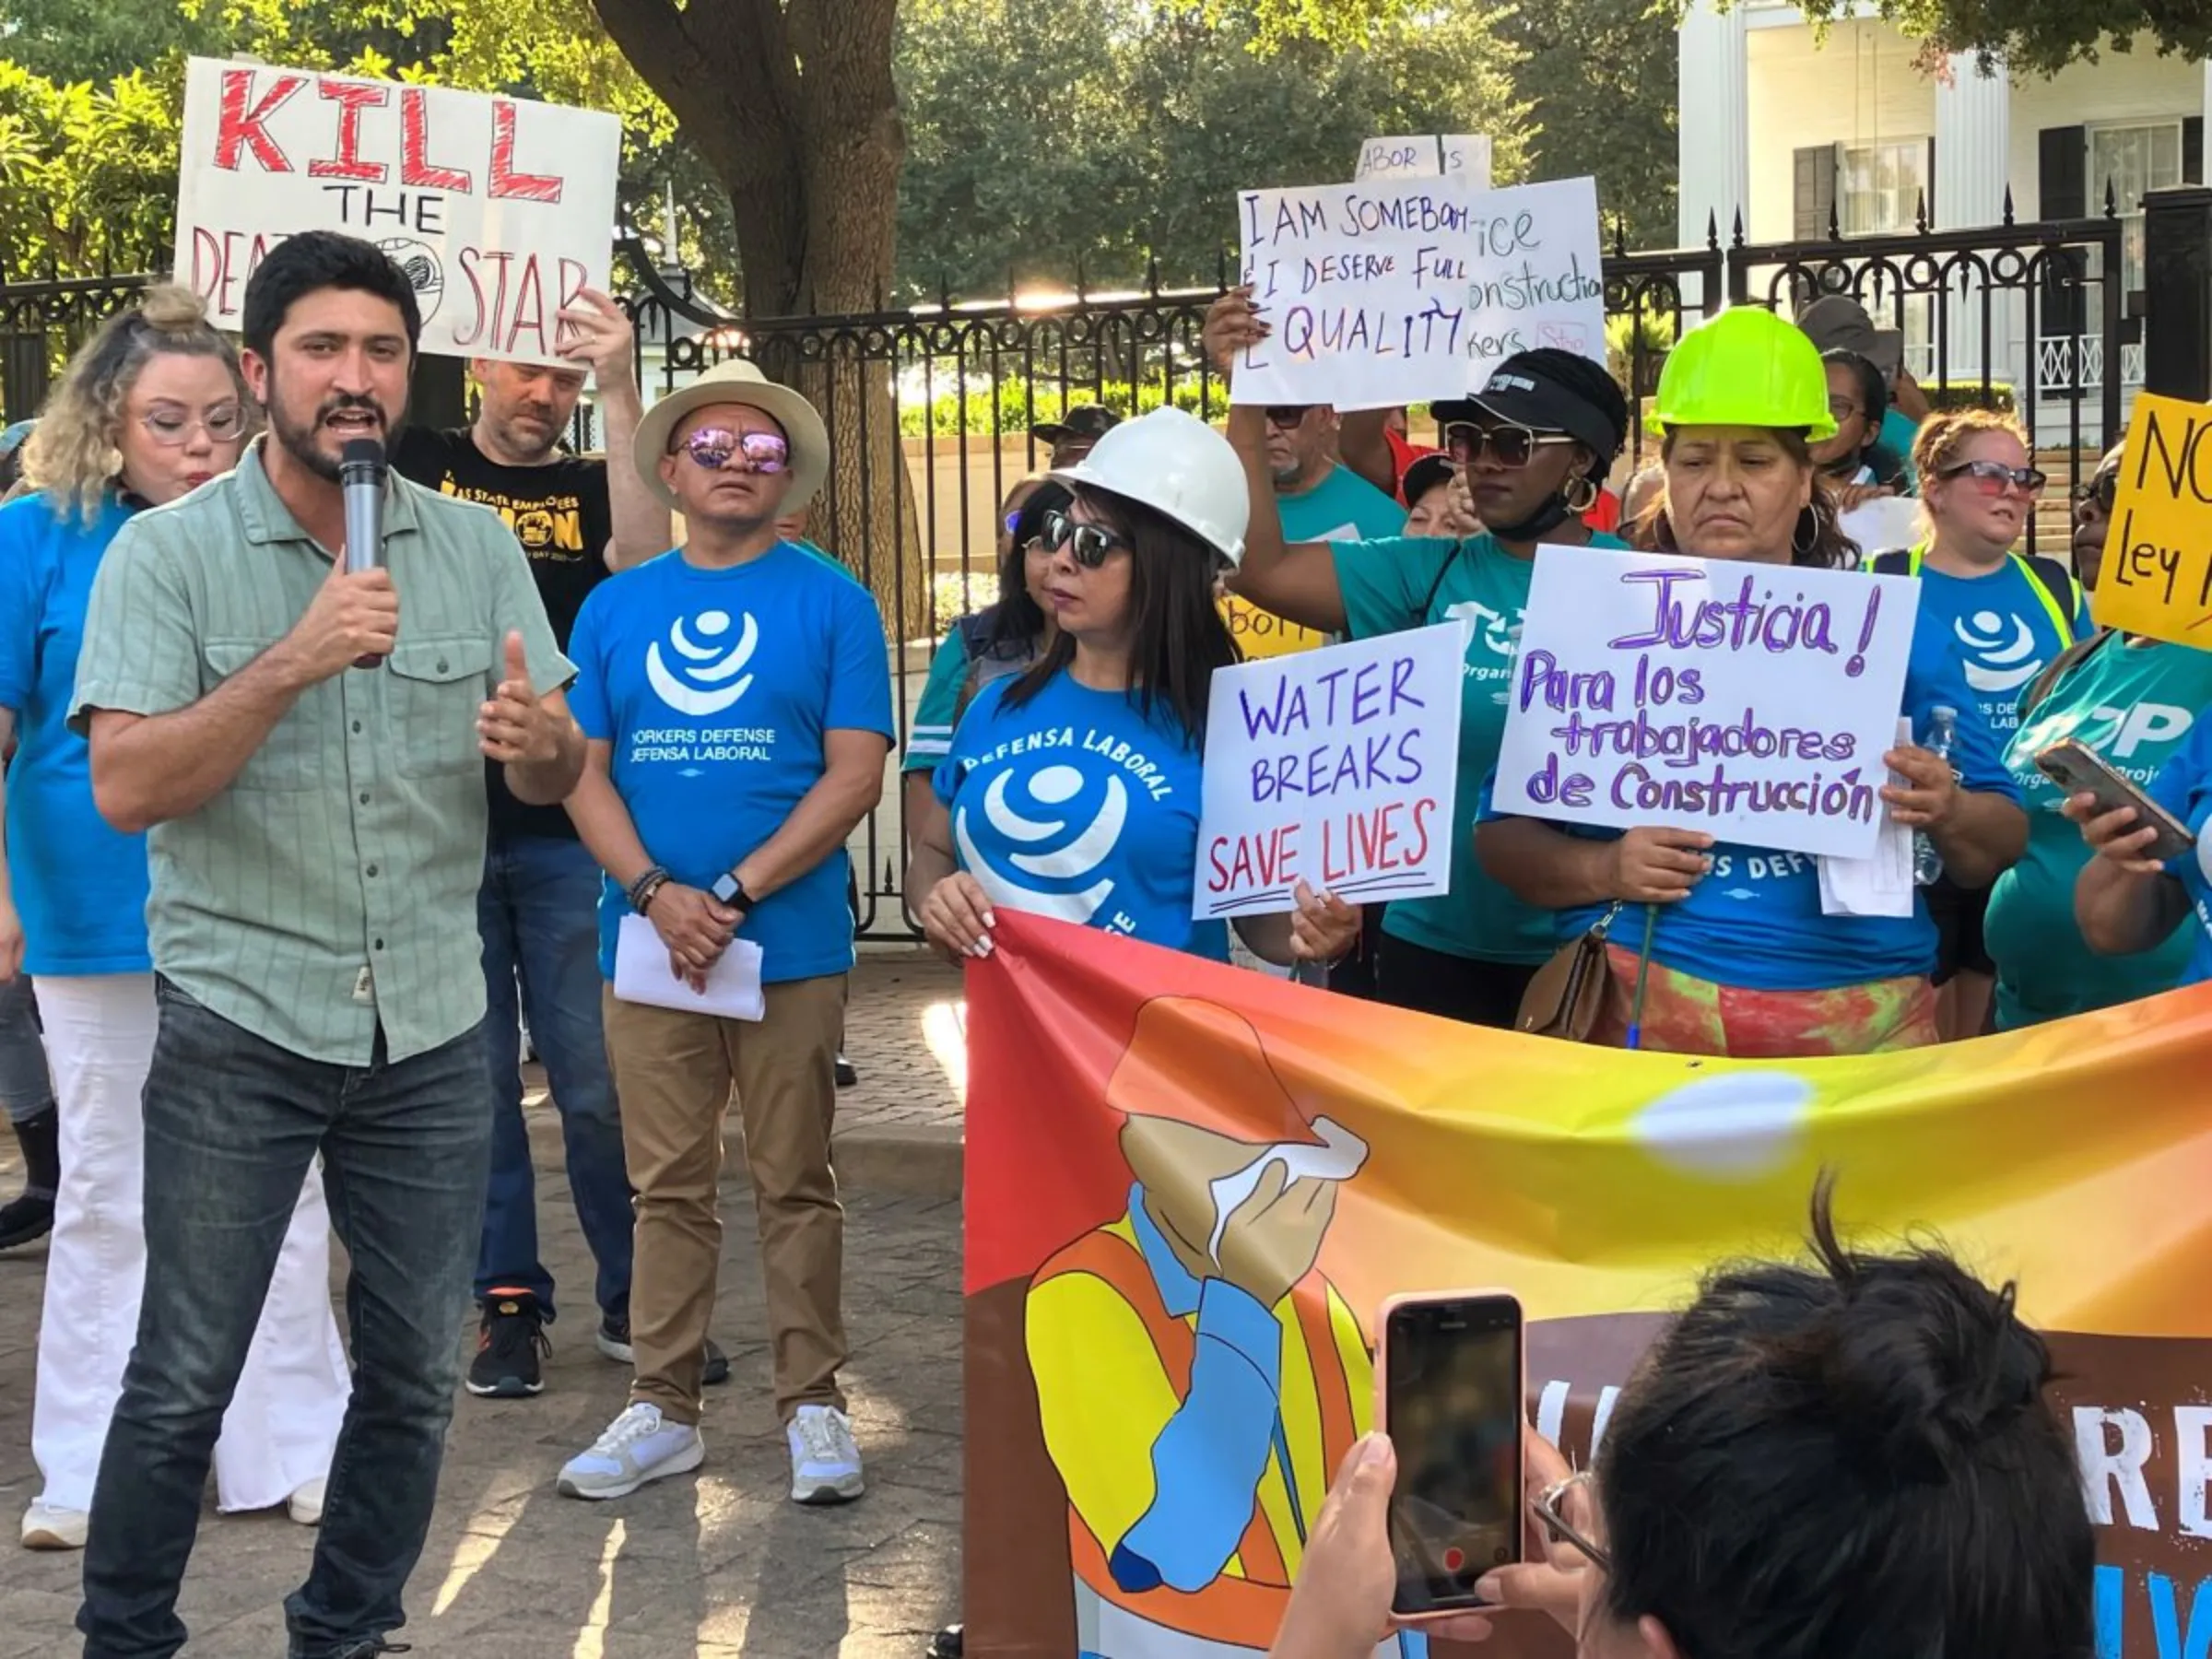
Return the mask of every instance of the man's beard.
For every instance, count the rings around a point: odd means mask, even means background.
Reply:
[[[267,409],[271,431],[285,451],[308,470],[334,484],[341,480],[341,460],[320,450],[315,440],[329,416],[347,409],[365,409],[377,416],[379,430],[359,434],[388,443],[392,423],[372,398],[342,395],[318,407],[312,419],[303,425],[294,420],[283,404],[273,400]]]

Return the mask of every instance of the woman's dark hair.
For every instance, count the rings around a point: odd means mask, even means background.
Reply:
[[[1866,442],[1862,448],[1870,448],[1877,441],[1888,406],[1888,394],[1882,371],[1872,360],[1851,349],[1839,347],[1823,353],[1821,361],[1826,365],[1839,365],[1849,371],[1855,380],[1857,394],[1867,430]]]
[[[293,303],[312,293],[328,289],[361,291],[391,301],[401,312],[411,356],[418,347],[421,324],[416,291],[407,276],[380,248],[366,241],[328,230],[310,230],[288,235],[265,256],[247,283],[241,309],[241,335],[246,347],[265,360]]]
[[[1028,589],[1025,566],[1027,547],[1043,534],[1043,519],[1048,512],[1066,511],[1074,500],[1072,492],[1057,480],[1046,479],[1039,483],[1025,499],[1010,533],[1011,546],[999,572],[999,600],[990,608],[991,624],[987,637],[988,647],[1030,647],[1044,632],[1045,617]]]
[[[1194,741],[1203,738],[1212,673],[1239,660],[1215,594],[1218,554],[1194,534],[1150,508],[1095,488],[1077,486],[1073,496],[1120,535],[1133,551],[1129,593],[1131,689],[1147,719],[1162,703]],[[1076,647],[1074,638],[1062,631],[1051,649],[1006,692],[1001,707],[1018,710],[1072,663]]]
[[[2043,1394],[2053,1374],[2045,1343],[2016,1317],[2014,1286],[1989,1288],[1937,1248],[1881,1256],[1844,1248],[1835,1234],[1826,1179],[1812,1202],[1812,1265],[1740,1265],[1715,1271],[1621,1392],[1596,1459],[1596,1485],[1614,1558],[1603,1591],[1607,1613],[1623,1623],[1655,1616],[1690,1659],[2088,1659],[2093,1650],[2093,1541],[2071,1439]]]
[[[1809,448],[1802,433],[1791,429],[1773,429],[1769,434],[1801,466],[1813,473],[1811,503],[1801,512],[1792,545],[1792,565],[1802,568],[1856,569],[1861,560],[1862,549],[1841,528],[1840,509],[1810,456]],[[1678,546],[1669,517],[1665,486],[1641,518],[1622,534],[1636,547],[1663,552],[1697,552]],[[1662,443],[1662,459],[1671,456],[1677,434],[1671,428]]]

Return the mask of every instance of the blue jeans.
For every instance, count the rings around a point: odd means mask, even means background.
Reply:
[[[161,980],[157,1038],[144,1094],[146,1279],[136,1339],[100,1463],[84,1565],[84,1659],[169,1659],[187,1637],[173,1606],[194,1539],[213,1446],[238,1382],[302,1182],[321,1152],[330,1215],[352,1264],[345,1292],[354,1369],[352,1392],[330,1467],[324,1518],[307,1582],[286,1601],[290,1659],[332,1659],[405,1623],[400,1594],[424,1547],[460,1369],[459,1319],[468,1291],[467,1246],[479,1231],[488,1145],[482,1029],[394,1065],[379,1041],[371,1065],[359,1069],[303,1059],[213,1013]]]
[[[55,1108],[55,1097],[38,1021],[35,997],[30,978],[19,971],[14,978],[0,984],[0,1105],[10,1123],[22,1124]]]
[[[632,1270],[634,1218],[617,1098],[607,1063],[602,1023],[597,908],[603,877],[581,842],[547,837],[494,838],[489,849],[479,901],[492,1106],[491,1166],[475,1288],[479,1300],[497,1288],[528,1290],[552,1318],[554,1282],[539,1258],[533,1163],[523,1113],[516,991],[561,1121],[569,1181],[582,1232],[596,1264],[596,1300],[604,1317],[627,1323]]]

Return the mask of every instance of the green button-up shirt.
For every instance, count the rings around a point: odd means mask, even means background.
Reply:
[[[395,648],[382,669],[350,669],[305,690],[232,782],[196,812],[151,830],[148,926],[155,969],[208,1008],[294,1053],[339,1065],[368,1065],[380,1023],[393,1062],[429,1050],[480,1023],[486,1006],[477,916],[488,838],[485,772],[475,721],[500,677],[506,632],[522,632],[534,687],[565,688],[574,669],[559,651],[520,545],[491,511],[429,491],[393,475],[387,499],[383,556],[401,602]],[[303,617],[333,560],[283,505],[263,469],[258,441],[232,473],[126,524],[103,558],[90,597],[71,721],[82,731],[96,708],[158,716],[194,703],[282,638]]]

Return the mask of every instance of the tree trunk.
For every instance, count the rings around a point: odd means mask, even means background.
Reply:
[[[679,11],[669,0],[593,0],[611,38],[677,116],[681,129],[729,192],[742,268],[742,295],[755,357],[765,372],[806,393],[825,417],[833,447],[830,478],[813,511],[813,537],[845,560],[876,594],[893,641],[924,637],[933,629],[932,591],[883,347],[865,348],[868,329],[798,329],[778,320],[865,313],[880,310],[893,273],[898,179],[905,147],[890,61],[897,0],[701,0]]]

